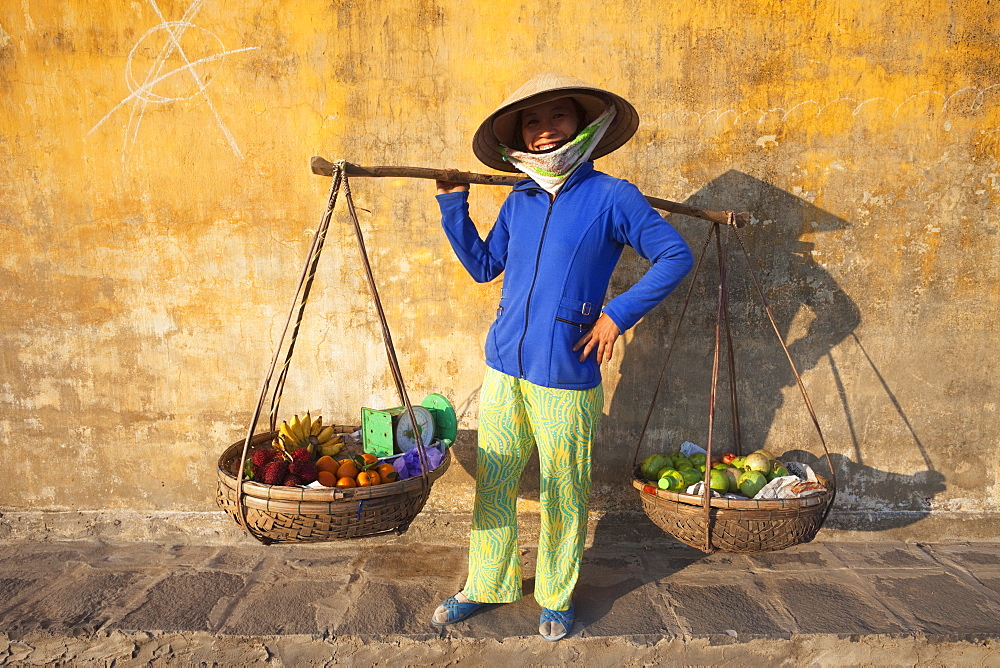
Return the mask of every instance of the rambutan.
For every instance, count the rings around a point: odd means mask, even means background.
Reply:
[[[289,472],[301,479],[304,483],[308,484],[317,480],[318,474],[318,470],[316,464],[311,461],[293,461],[289,467]]]
[[[297,477],[293,475],[288,475],[285,479],[283,483],[284,486],[292,487],[293,486],[298,486],[302,484],[302,481]]]
[[[288,461],[281,459],[267,463],[263,468],[261,477],[264,484],[275,485],[282,484],[288,473]]]
[[[275,459],[275,455],[279,454],[278,451],[271,448],[259,449],[252,451],[252,460],[254,467],[262,467]]]
[[[300,447],[292,453],[292,457],[293,461],[298,462],[312,462],[312,453],[308,449],[304,447]]]

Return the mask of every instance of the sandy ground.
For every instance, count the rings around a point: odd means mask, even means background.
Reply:
[[[465,547],[397,537],[312,545],[169,545],[147,542],[60,541],[0,543],[0,665],[480,665],[504,662],[513,665],[910,665],[1000,665],[1000,543],[813,542],[775,553],[706,555],[664,536],[632,542],[626,532],[588,547],[575,596],[577,622],[568,638],[548,644],[537,635],[538,607],[531,595],[535,552],[529,544],[522,550],[526,594],[520,602],[484,609],[463,622],[443,629],[428,624],[435,604],[461,587],[465,574]]]

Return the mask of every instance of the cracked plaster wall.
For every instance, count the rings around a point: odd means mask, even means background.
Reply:
[[[307,169],[312,154],[369,164],[443,166],[486,172],[471,155],[470,138],[480,119],[533,71],[561,69],[625,95],[643,118],[636,138],[597,167],[630,179],[648,194],[718,208],[750,209],[755,217],[745,236],[816,409],[841,477],[841,513],[997,513],[997,352],[1000,77],[988,4],[936,0],[891,8],[829,2],[585,3],[339,2],[134,2],[109,5],[27,0],[0,8],[0,285],[0,436],[10,476],[0,490],[0,509],[31,510],[213,511],[216,459],[223,446],[242,437],[330,184]],[[439,231],[430,181],[357,179],[353,185],[411,397],[441,391],[459,407],[462,428],[475,429],[482,343],[498,299],[499,283],[476,285],[468,279]],[[309,409],[338,422],[358,422],[361,406],[393,406],[397,401],[351,233],[343,216],[336,217],[285,394],[287,411]],[[747,444],[817,454],[819,446],[781,353],[736,257],[732,311],[742,375],[738,381]],[[686,285],[623,338],[606,373],[607,407],[595,468],[597,504],[632,503],[624,476]],[[703,442],[715,290],[708,259],[645,448]],[[460,508],[469,503],[473,452],[466,443],[454,470],[435,490],[435,508]],[[472,212],[484,231],[503,198],[502,188],[474,187]],[[641,276],[645,262],[627,252],[611,286],[614,294]],[[673,217],[676,227],[699,249],[707,229],[701,221]],[[538,484],[527,480],[524,500],[535,498]]]

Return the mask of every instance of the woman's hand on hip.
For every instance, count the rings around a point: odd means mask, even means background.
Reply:
[[[438,194],[445,194],[455,192],[463,192],[469,190],[469,184],[461,182],[436,180],[436,183]],[[449,172],[455,172],[458,170],[452,169],[448,169]]]
[[[591,329],[577,341],[573,348],[573,352],[583,349],[578,361],[584,362],[592,351],[596,350],[596,361],[600,364],[610,360],[612,356],[615,342],[620,334],[620,330],[611,318],[603,312]]]

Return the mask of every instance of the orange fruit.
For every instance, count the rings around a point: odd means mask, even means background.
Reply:
[[[399,478],[398,474],[392,464],[386,462],[378,465],[375,469],[378,472],[382,482],[388,483],[397,481]]]
[[[359,469],[355,463],[348,459],[342,460],[335,473],[338,478],[345,478],[345,477],[353,479],[357,477],[359,473]]]
[[[316,461],[316,466],[319,471],[323,472],[323,471],[332,473],[336,471],[339,466],[338,462],[328,455],[324,455]]]
[[[326,487],[332,487],[336,486],[337,480],[336,476],[330,470],[320,470],[317,476],[317,479],[320,484]]]
[[[357,485],[362,487],[365,486],[372,486],[380,484],[381,480],[378,472],[374,470],[369,470],[367,471],[363,471],[358,474],[357,481]]]
[[[363,453],[361,456],[365,464],[372,464],[378,462],[378,457],[373,454],[369,453]]]
[[[336,488],[352,488],[357,486],[357,484],[353,477],[340,477],[336,482]]]

